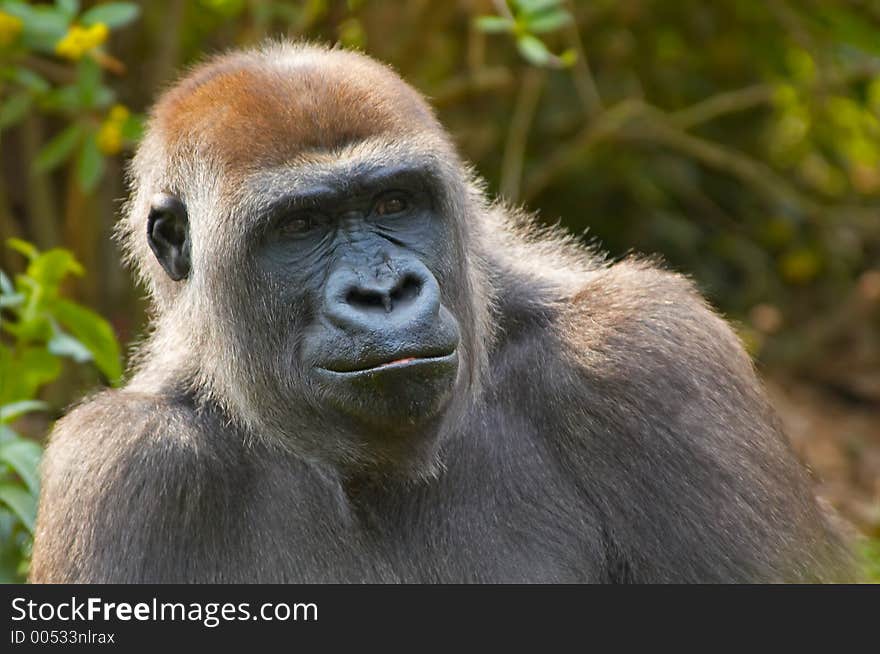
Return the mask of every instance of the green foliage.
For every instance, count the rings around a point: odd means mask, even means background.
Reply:
[[[61,131],[42,148],[33,163],[33,168],[39,172],[46,172],[58,166],[71,156],[73,152],[82,141],[85,132],[81,124],[73,124]]]
[[[0,83],[8,85],[0,101],[0,130],[9,129],[22,122],[33,108],[65,118],[69,123],[44,145],[32,163],[34,173],[45,173],[72,159],[75,163],[75,178],[85,193],[94,190],[105,172],[105,157],[117,154],[124,146],[133,144],[139,135],[142,117],[129,114],[124,121],[109,121],[108,114],[116,101],[116,92],[104,82],[104,70],[117,71],[123,65],[105,52],[104,44],[110,31],[128,26],[139,17],[140,9],[135,3],[121,2],[99,4],[79,15],[80,3],[75,0],[59,0],[53,5],[33,5],[15,0],[0,0],[0,44],[4,41],[3,24],[7,25],[5,37],[9,44],[0,50]],[[34,54],[62,59],[72,70],[72,80],[52,84],[34,68]],[[108,125],[117,132],[108,136]]]
[[[94,190],[103,174],[105,166],[103,157],[100,151],[97,140],[96,135],[92,134],[85,141],[79,153],[77,160],[77,179],[81,188],[86,192],[90,192]]]
[[[880,539],[870,539],[861,543],[860,550],[863,566],[863,573],[866,581],[874,583],[880,583]]]
[[[83,25],[93,25],[98,23],[102,23],[113,29],[127,26],[138,18],[140,10],[136,4],[127,2],[110,2],[97,5],[82,14],[80,21]]]
[[[8,245],[28,259],[25,272],[15,276],[14,282],[0,270],[0,322],[3,338],[0,342],[0,497],[0,582],[22,581],[26,573],[39,493],[40,446],[16,432],[11,425],[28,413],[47,411],[47,403],[35,399],[43,386],[55,380],[62,373],[62,361],[67,358],[79,363],[92,362],[111,384],[117,384],[121,376],[120,351],[111,327],[102,317],[62,296],[61,287],[66,277],[84,273],[69,251],[58,248],[40,253],[32,244],[11,238]]]
[[[61,283],[69,274],[82,275],[83,270],[69,251],[57,248],[41,253],[28,243],[10,238],[9,245],[29,259],[26,271],[16,276],[14,286],[4,274],[2,305],[11,318],[3,321],[2,330],[15,338],[15,346],[3,357],[23,373],[12,375],[12,367],[0,370],[8,380],[0,391],[0,404],[29,399],[34,395],[38,387],[58,375],[60,368],[60,358],[68,357],[78,362],[93,361],[110,384],[117,385],[122,373],[119,347],[109,323],[94,312],[64,298],[60,294]]]
[[[514,37],[518,51],[525,60],[534,66],[564,68],[572,65],[576,59],[576,52],[570,48],[557,56],[538,35],[554,32],[572,23],[572,16],[564,6],[563,0],[511,0],[500,5],[502,15],[489,15],[479,16],[474,19],[474,24],[477,29],[488,34],[506,33]]]

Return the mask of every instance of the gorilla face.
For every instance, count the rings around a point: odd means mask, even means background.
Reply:
[[[161,194],[153,198],[147,236],[151,249],[169,277],[187,286],[207,313],[190,328],[204,334],[205,363],[226,362],[214,377],[222,382],[221,392],[253,427],[283,434],[294,448],[334,462],[389,463],[414,471],[434,465],[442,426],[458,415],[470,399],[484,345],[476,336],[480,303],[469,271],[467,207],[461,203],[460,182],[422,153],[410,152],[410,158],[374,155],[327,162],[282,166],[247,177],[236,193],[240,200],[225,213],[196,214],[193,225],[181,199]]]
[[[457,319],[445,304],[440,279],[450,279],[452,229],[440,210],[435,180],[427,171],[416,166],[363,166],[346,174],[325,175],[273,199],[258,222],[264,226],[256,257],[258,266],[283,296],[283,303],[306,309],[300,316],[295,359],[314,401],[325,409],[343,413],[365,433],[386,435],[415,430],[439,414],[447,406],[458,374],[460,331]]]

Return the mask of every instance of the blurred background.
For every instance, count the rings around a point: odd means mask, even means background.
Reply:
[[[144,328],[144,295],[121,265],[110,235],[126,194],[124,171],[151,103],[183,66],[227,48],[257,44],[268,36],[305,39],[357,48],[392,65],[430,99],[466,159],[487,179],[491,192],[535,210],[543,223],[558,223],[618,258],[632,252],[657,253],[671,268],[691,275],[714,305],[732,321],[760,369],[798,455],[814,470],[819,490],[863,536],[866,577],[880,580],[880,2],[872,0],[497,0],[219,0],[128,2],[29,2],[0,0],[0,310],[0,577],[20,581],[26,570],[38,479],[39,443],[65,407],[99,385],[118,384],[128,349]]]

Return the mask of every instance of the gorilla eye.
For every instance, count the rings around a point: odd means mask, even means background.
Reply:
[[[317,222],[311,214],[294,214],[281,225],[281,232],[286,235],[296,236],[304,234],[310,231],[314,227]]]
[[[404,212],[408,207],[407,199],[401,194],[389,194],[379,199],[376,204],[374,210],[375,214],[382,216],[398,214]]]

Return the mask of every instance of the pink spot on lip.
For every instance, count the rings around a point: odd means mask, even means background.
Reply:
[[[410,362],[416,360],[416,357],[407,357],[403,358],[394,360],[381,364],[380,368],[381,367],[389,366],[398,364],[402,364]]]

